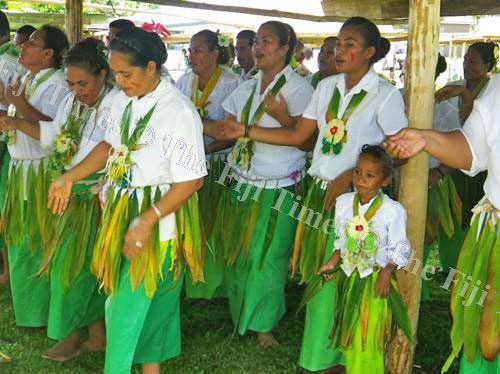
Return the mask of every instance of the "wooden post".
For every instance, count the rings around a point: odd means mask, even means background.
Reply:
[[[409,343],[400,330],[390,345],[387,362],[387,369],[392,374],[412,374],[414,351],[416,340],[421,294],[421,276],[423,268],[423,246],[425,230],[428,184],[428,156],[423,153],[411,159],[401,169],[401,179],[399,191],[399,201],[407,208],[408,218],[408,236],[412,244],[413,256],[408,267],[397,273],[402,296],[406,303],[413,330],[413,344]],[[410,0],[409,27],[407,61],[406,99],[407,113],[410,127],[422,129],[431,129],[433,124],[434,92],[434,82],[439,44],[440,20],[440,0]]]
[[[71,46],[82,38],[83,26],[83,0],[66,0],[65,25],[65,30],[69,40]]]

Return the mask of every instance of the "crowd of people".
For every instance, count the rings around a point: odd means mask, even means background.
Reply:
[[[302,302],[306,310],[299,366],[309,371],[357,374],[385,372],[385,353],[397,326],[410,341],[415,338],[394,274],[408,265],[413,254],[406,234],[407,216],[404,207],[395,200],[396,168],[423,150],[430,154],[428,248],[438,241],[443,268],[463,275],[453,281],[451,338],[453,351],[442,369],[446,370],[461,353],[461,374],[499,374],[498,276],[500,200],[500,127],[495,125],[500,97],[500,80],[489,74],[497,62],[493,43],[473,43],[464,58],[465,81],[453,82],[436,93],[435,130],[409,129],[402,92],[376,72],[372,66],[390,51],[390,43],[370,20],[356,16],[345,21],[337,36],[325,38],[318,57],[319,72],[309,73],[301,63],[304,47],[288,23],[267,21],[255,30],[242,30],[236,37],[234,51],[238,65],[232,66],[228,39],[209,29],[193,34],[186,55],[188,70],[175,83],[164,67],[168,52],[162,38],[123,19],[111,22],[105,43],[91,37],[70,45],[64,32],[52,25],[19,27],[12,42],[8,19],[0,11],[0,128],[2,135],[0,190],[3,284],[10,284],[15,322],[20,327],[47,327],[47,336],[57,342],[41,354],[44,359],[65,362],[88,352],[105,351],[104,373],[130,373],[133,364],[142,364],[142,373],[159,373],[161,363],[181,354],[181,297],[227,302],[229,315],[239,335],[256,334],[258,345],[264,349],[279,344],[272,332],[286,313],[285,284],[295,280],[306,285]],[[470,307],[462,301],[472,295],[468,285],[478,281],[488,285],[486,294]],[[487,177],[458,177],[457,168],[471,176],[487,170]],[[478,186],[484,184],[484,197],[479,196]],[[466,218],[472,208],[470,226]]]

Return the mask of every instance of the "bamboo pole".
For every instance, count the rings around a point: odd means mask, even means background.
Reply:
[[[408,236],[412,244],[413,255],[412,260],[408,267],[397,273],[402,296],[406,303],[413,330],[413,344],[409,342],[399,330],[391,344],[388,355],[387,366],[389,373],[398,374],[411,374],[413,366],[414,349],[416,342],[421,293],[423,246],[425,228],[428,185],[428,156],[423,153],[411,159],[401,169],[401,181],[399,191],[399,201],[407,208],[408,218]],[[424,129],[432,128],[434,101],[434,76],[437,60],[439,41],[440,13],[440,0],[410,0],[409,36],[408,40],[406,94],[407,113],[410,127]]]
[[[83,26],[83,0],[66,0],[65,23],[65,29],[71,46],[82,38]]]

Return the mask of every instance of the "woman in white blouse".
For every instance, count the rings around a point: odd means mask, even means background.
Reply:
[[[329,258],[335,233],[327,228],[334,217],[334,204],[337,197],[348,191],[351,186],[353,169],[360,149],[365,144],[379,144],[388,136],[407,126],[402,96],[396,88],[380,77],[373,69],[373,64],[385,56],[391,47],[389,41],[381,36],[377,27],[369,19],[354,17],[345,22],[340,31],[335,51],[338,75],[324,79],[319,83],[310,103],[296,127],[267,129],[262,126],[253,126],[245,133],[244,127],[232,121],[221,127],[222,138],[236,138],[245,135],[252,140],[271,144],[300,146],[319,131],[314,151],[312,164],[308,171],[311,178],[311,185],[299,217],[292,261],[292,271],[299,269],[305,283],[311,282],[320,266]],[[333,323],[331,316],[334,312],[336,303],[336,290],[333,284],[326,284],[322,289],[308,304],[300,365],[311,371],[323,370],[342,364],[342,358],[339,352],[331,348],[329,333]]]
[[[109,64],[122,91],[115,95],[105,138],[84,160],[51,185],[49,203],[54,211],[61,213],[67,207],[71,192],[75,183],[106,167],[109,186],[100,229],[97,236],[91,268],[98,278],[100,285],[109,296],[106,305],[106,346],[105,373],[129,373],[133,363],[142,364],[143,373],[160,373],[160,363],[180,354],[180,295],[184,273],[183,248],[179,246],[174,214],[202,186],[202,179],[206,172],[201,122],[192,103],[173,86],[168,79],[161,79],[160,68],[167,56],[165,45],[156,34],[135,29],[120,33],[110,44]],[[191,257],[187,262],[192,266]]]
[[[444,372],[448,369],[454,359],[463,351],[460,367],[460,374],[497,374],[500,367],[498,356],[500,349],[500,321],[498,317],[500,280],[498,274],[500,249],[500,127],[497,122],[500,117],[500,79],[496,77],[491,79],[482,96],[474,102],[473,110],[462,129],[446,132],[430,130],[405,129],[388,139],[386,143],[387,148],[392,155],[399,158],[410,158],[424,151],[442,163],[461,170],[468,175],[473,176],[482,171],[488,172],[484,187],[485,196],[475,207],[470,229],[468,233],[461,251],[456,270],[451,270],[446,285],[453,287],[451,303],[453,322],[451,337],[453,351],[445,365]]]
[[[202,30],[191,37],[189,52],[189,59],[192,69],[180,77],[176,85],[196,106],[204,124],[205,129],[215,125],[214,121],[224,120],[227,115],[221,105],[239,84],[238,77],[222,66],[229,61],[229,51],[221,36],[211,30]],[[231,146],[233,142],[217,141],[205,134],[204,139],[209,175],[203,189],[199,192],[200,200],[200,209],[205,237],[210,237],[217,210],[217,203],[221,193],[220,186],[215,182],[219,177]],[[205,283],[193,283],[189,274],[186,280],[186,292],[188,297],[195,298],[211,299],[218,296],[224,296],[225,292],[223,288],[223,262],[217,249],[212,242],[211,250],[206,252],[204,275]]]
[[[11,286],[16,323],[20,326],[33,327],[41,327],[47,324],[49,300],[49,283],[47,279],[42,279],[35,276],[42,262],[44,245],[49,238],[48,212],[42,207],[46,206],[46,191],[48,187],[48,181],[45,176],[47,157],[51,151],[42,147],[40,142],[20,131],[5,128],[4,135],[9,134],[8,150],[11,157],[9,169],[8,186],[2,213],[2,229],[7,243],[11,278]],[[64,32],[54,26],[44,25],[30,36],[29,40],[22,44],[19,61],[29,72],[21,79],[21,87],[15,84],[5,88],[4,97],[10,106],[10,114],[31,121],[49,121],[55,118],[59,106],[68,91],[63,72],[59,69],[64,51],[68,46],[68,41]]]
[[[214,242],[222,244],[225,260],[227,265],[226,282],[231,315],[238,332],[243,335],[248,331],[258,332],[258,342],[263,347],[276,344],[272,331],[286,311],[284,293],[291,247],[296,224],[287,211],[293,203],[293,191],[299,188],[304,174],[305,162],[305,152],[293,146],[276,146],[257,142],[250,144],[238,141],[228,158],[228,163],[218,182],[225,187],[213,233]],[[289,64],[296,40],[294,31],[288,26],[276,20],[262,24],[257,32],[253,52],[258,73],[252,79],[241,84],[222,105],[232,121],[238,121],[252,127],[280,128],[294,126],[306,107],[312,93],[312,88],[305,79],[295,73]],[[283,210],[272,209],[278,202]]]
[[[57,221],[51,234],[52,238],[46,251],[42,272],[50,275],[51,289],[47,335],[51,338],[59,341],[53,348],[43,354],[44,358],[59,361],[66,361],[79,355],[83,350],[90,351],[104,350],[104,297],[98,291],[97,281],[90,271],[90,262],[99,220],[101,215],[98,195],[104,176],[97,173],[74,188],[72,203],[64,218]],[[84,39],[75,45],[64,57],[64,67],[66,79],[72,92],[61,104],[53,121],[30,122],[24,119],[10,118],[3,121],[3,126],[8,125],[40,142],[42,146],[51,150],[47,165],[48,178],[53,180],[85,158],[97,144],[104,140],[106,120],[112,105],[112,99],[116,91],[108,81],[109,69],[103,46],[95,39]],[[81,326],[89,326],[90,336],[88,341],[80,346],[80,330]]]

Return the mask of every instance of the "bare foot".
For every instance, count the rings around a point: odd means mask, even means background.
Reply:
[[[93,341],[90,339],[80,344],[80,348],[83,353],[100,352],[104,352],[105,350],[105,343],[97,342],[98,341]]]
[[[257,336],[258,341],[258,345],[262,348],[269,348],[274,346],[278,346],[279,344],[278,342],[271,333],[258,333]]]
[[[81,348],[83,352],[104,352],[106,345],[106,341],[104,321],[100,320],[95,322],[89,326],[89,339],[81,344]]]
[[[49,350],[43,353],[42,356],[43,358],[59,362],[65,362],[70,360],[80,355],[82,352],[79,341],[80,335],[78,331],[68,338],[60,341],[56,344]]]
[[[142,374],[160,374],[160,364],[143,364],[142,367]]]
[[[321,371],[322,374],[346,374],[345,367],[341,365],[337,365],[337,366]]]

